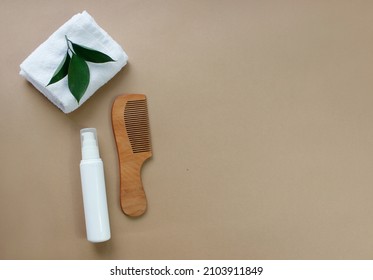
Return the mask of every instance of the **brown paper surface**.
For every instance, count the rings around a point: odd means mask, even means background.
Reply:
[[[1,135],[0,156],[0,259],[373,259],[373,28],[373,2],[367,1],[112,1],[6,1],[0,3],[1,62],[0,67],[0,127]],[[65,115],[19,75],[19,64],[53,32],[73,15],[86,9],[95,19],[129,54],[129,64],[80,108],[71,114]],[[115,97],[123,93],[147,93],[153,151],[153,158],[144,165],[142,176],[149,203],[148,213],[137,219],[127,218],[121,211],[119,204],[119,184],[118,161],[110,117],[111,107]],[[112,238],[109,242],[96,245],[86,241],[79,168],[80,156],[79,129],[94,126],[98,132],[101,156],[104,161]]]

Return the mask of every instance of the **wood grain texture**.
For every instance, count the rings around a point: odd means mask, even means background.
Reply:
[[[112,112],[112,125],[118,153],[120,169],[120,202],[122,210],[126,215],[133,217],[141,216],[147,210],[147,201],[141,178],[141,168],[146,159],[150,158],[152,154],[150,143],[149,127],[146,103],[146,96],[142,94],[126,94],[117,97],[113,103]]]

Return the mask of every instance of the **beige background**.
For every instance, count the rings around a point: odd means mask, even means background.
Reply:
[[[373,259],[373,1],[89,1],[29,1],[1,0],[0,5],[1,62],[0,67],[0,127],[1,135],[0,156],[0,259]],[[73,15],[85,9],[129,54],[129,63],[110,83],[103,87],[78,110],[68,115],[62,113],[19,75],[19,64],[54,31]],[[110,113],[113,98],[122,93],[147,93],[154,157],[144,165],[143,179],[149,202],[148,213],[139,219],[131,219],[123,215],[119,206],[118,158],[111,128]],[[105,167],[112,236],[109,242],[94,246],[86,240],[79,170],[80,154],[79,130],[85,127],[96,127],[99,135],[101,154]]]

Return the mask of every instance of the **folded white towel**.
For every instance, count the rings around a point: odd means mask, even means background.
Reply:
[[[30,82],[54,104],[65,113],[69,113],[75,110],[97,91],[100,87],[106,83],[126,65],[128,59],[127,55],[118,43],[113,40],[94,20],[85,10],[84,12],[74,16],[64,24],[22,62],[20,66],[21,69],[20,74]],[[66,55],[68,43],[67,38],[76,44],[99,51],[111,57],[114,61],[103,63],[97,63],[87,62],[90,75],[89,83],[84,94],[79,101],[73,96],[69,89],[67,76],[55,83],[48,85],[56,70]]]

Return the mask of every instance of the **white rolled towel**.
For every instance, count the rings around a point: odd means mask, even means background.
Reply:
[[[111,38],[109,34],[102,29],[88,13],[85,11],[74,16],[64,24],[56,31],[44,42],[31,53],[20,65],[20,75],[24,77],[49,99],[54,104],[65,113],[70,113],[79,107],[101,87],[119,72],[126,64],[128,59],[127,55],[119,44]],[[93,54],[101,53],[101,59],[105,55],[113,60],[107,61],[92,61],[88,56]],[[70,60],[64,65],[69,74],[63,74],[64,70],[60,70],[51,84],[52,79],[58,71],[59,66],[63,64],[64,58]],[[88,57],[83,57],[84,62],[81,62],[82,58],[77,51],[87,55]],[[86,78],[88,70],[89,78],[88,84],[84,85]],[[79,50],[74,50],[74,44],[77,48],[84,47]],[[76,97],[78,90],[78,95],[84,92],[83,96]],[[83,73],[76,73],[80,68]],[[69,76],[71,70],[75,73]],[[75,87],[75,96],[73,93]]]

